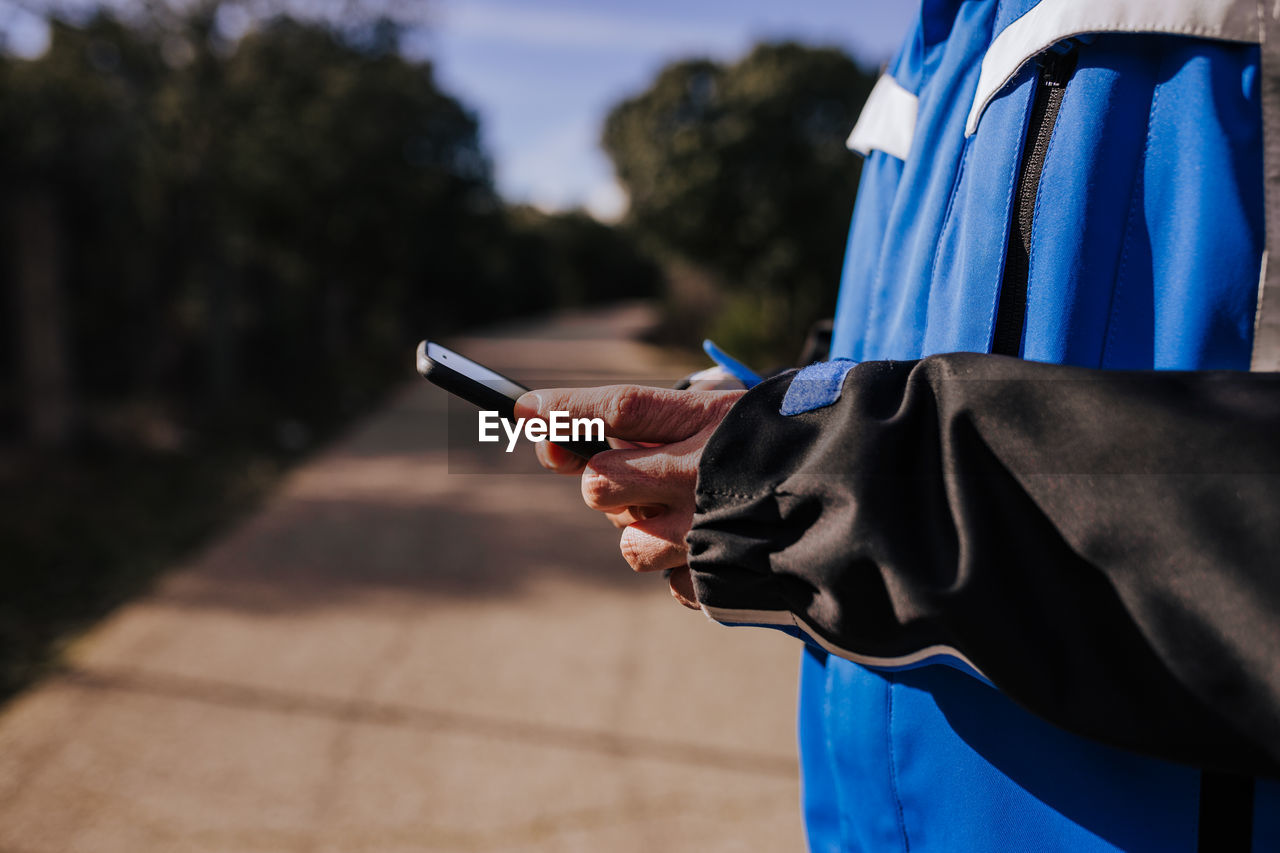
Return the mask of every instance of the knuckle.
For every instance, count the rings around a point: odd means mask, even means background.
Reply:
[[[696,481],[701,447],[692,447],[686,444],[679,455],[671,459],[668,465],[662,470],[662,478],[670,484],[669,488],[673,495],[681,495],[687,491],[692,491],[692,486]]]
[[[599,509],[610,505],[614,491],[612,482],[609,477],[589,465],[583,472],[581,483],[581,491],[584,502],[593,509]]]
[[[623,531],[620,542],[620,549],[624,558],[635,572],[648,572],[683,562],[683,551],[660,537],[638,529],[634,526],[630,526]]]
[[[620,550],[624,559],[633,570],[638,572],[643,571],[644,563],[642,559],[642,555],[633,530],[629,527],[624,529],[620,541]]]
[[[646,415],[650,407],[650,401],[646,390],[638,386],[623,386],[612,395],[606,408],[606,421],[615,426],[640,422]]]

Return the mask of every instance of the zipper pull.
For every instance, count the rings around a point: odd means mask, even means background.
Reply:
[[[1037,62],[1041,69],[1040,80],[1040,85],[1049,88],[1061,88],[1065,87],[1075,68],[1077,57],[1074,42],[1068,41],[1048,50],[1040,55]]]

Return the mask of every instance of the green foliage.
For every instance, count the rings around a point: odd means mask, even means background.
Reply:
[[[216,31],[219,0],[201,0],[182,13],[124,24],[104,12],[76,24],[56,21],[48,54],[30,61],[0,55],[0,316],[0,499],[6,508],[0,528],[0,698],[49,665],[59,638],[100,616],[260,494],[285,462],[399,381],[411,378],[413,346],[423,335],[441,336],[478,321],[654,292],[658,274],[623,233],[580,214],[549,216],[505,208],[496,195],[475,116],[437,84],[431,64],[402,56],[395,25],[377,20],[347,29],[283,18],[261,21],[240,41],[228,44]],[[45,347],[69,347],[76,409],[83,414],[78,446],[47,454],[22,447],[26,368],[42,353],[13,343],[23,336],[13,304],[55,279],[67,316]],[[36,222],[58,251],[40,253],[45,277],[18,272],[18,224]]]
[[[437,89],[429,64],[408,62],[389,48],[358,48],[321,29],[282,18],[244,39],[220,70],[213,120],[187,111],[180,114],[203,124],[184,135],[207,138],[216,153],[201,160],[222,172],[193,176],[196,182],[208,181],[224,208],[191,212],[222,219],[213,225],[222,242],[214,254],[226,268],[218,272],[240,286],[232,309],[245,357],[259,370],[268,366],[268,386],[299,388],[314,400],[327,388],[349,403],[359,402],[360,391],[402,363],[409,339],[471,320],[486,295],[493,297],[503,283],[476,277],[484,247],[502,225],[475,119],[459,103]],[[446,311],[432,311],[441,299],[451,303]]]
[[[773,358],[794,354],[809,323],[833,310],[842,254],[861,162],[843,144],[875,79],[841,51],[786,43],[760,45],[734,65],[724,65],[705,60],[681,61],[664,68],[647,91],[616,106],[606,121],[603,142],[631,199],[630,224],[656,247],[710,269],[729,291],[733,315],[716,334],[728,333],[725,342]]]
[[[520,247],[515,256],[532,308],[549,304],[579,307],[623,299],[652,296],[661,274],[653,261],[640,251],[627,233],[603,224],[581,211],[547,215],[527,206],[511,210],[511,222],[515,244]]]
[[[406,59],[398,50],[399,29],[384,19],[350,29],[282,17],[259,22],[241,41],[227,44],[217,33],[218,2],[206,2],[184,16],[124,24],[103,12],[76,25],[55,21],[51,49],[33,62],[0,57],[0,179],[10,188],[8,217],[21,217],[24,192],[52,200],[57,208],[76,388],[92,410],[139,400],[159,403],[192,434],[273,433],[276,421],[292,418],[319,426],[369,403],[388,383],[409,373],[415,340],[509,314],[653,291],[658,278],[623,235],[582,215],[537,218],[505,210],[496,194],[474,114],[438,86],[431,63]],[[0,358],[5,377],[16,370],[11,351]],[[12,392],[0,404],[16,421]]]

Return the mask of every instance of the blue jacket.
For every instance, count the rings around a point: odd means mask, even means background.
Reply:
[[[1030,362],[1122,370],[1246,371],[1256,358],[1260,265],[1265,244],[1257,5],[1226,0],[1040,0],[924,0],[919,20],[869,100],[849,142],[866,157],[850,235],[835,324],[832,357],[777,388],[781,415],[796,422],[846,396],[858,363],[922,359],[936,354],[1000,352],[998,327],[1015,253],[1022,252],[1021,297],[1010,353]],[[813,567],[819,560],[792,545],[743,541],[741,519],[778,524],[803,498],[773,487],[767,509],[727,473],[718,487],[717,460],[765,451],[730,444],[732,436],[708,447],[691,545],[695,582],[707,613],[723,623],[773,625],[809,640],[801,675],[799,727],[807,837],[811,851],[1196,850],[1201,812],[1201,768],[1102,743],[1071,714],[1041,713],[1054,686],[1020,695],[1016,667],[1003,682],[1002,658],[960,627],[901,653],[844,648],[836,625],[850,597],[871,595]],[[1280,782],[1259,780],[1253,790],[1253,850],[1280,850]],[[898,632],[912,629],[916,598],[898,591],[890,571],[880,570],[875,588]],[[805,578],[804,591],[762,592],[748,605],[742,589],[761,589],[765,577]],[[1046,95],[1046,58],[1070,56],[1070,67],[1058,96]],[[844,491],[808,514],[801,542],[833,506],[862,501]],[[1043,125],[1047,98],[1055,118],[1040,146],[1027,136]],[[1100,727],[1100,737],[1150,752],[1139,736],[1112,738]],[[759,575],[741,571],[763,551]],[[1047,498],[1040,505],[1055,524],[1059,516]],[[966,362],[947,364],[952,379]],[[1276,436],[1263,430],[1255,449]],[[1025,642],[1012,628],[1003,641]],[[1277,520],[1273,502],[1261,519]],[[769,443],[757,428],[754,447]]]

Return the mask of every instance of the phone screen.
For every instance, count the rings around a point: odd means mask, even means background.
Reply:
[[[455,371],[515,400],[529,389],[492,370],[438,344],[427,341],[426,346],[426,355],[431,361]]]

